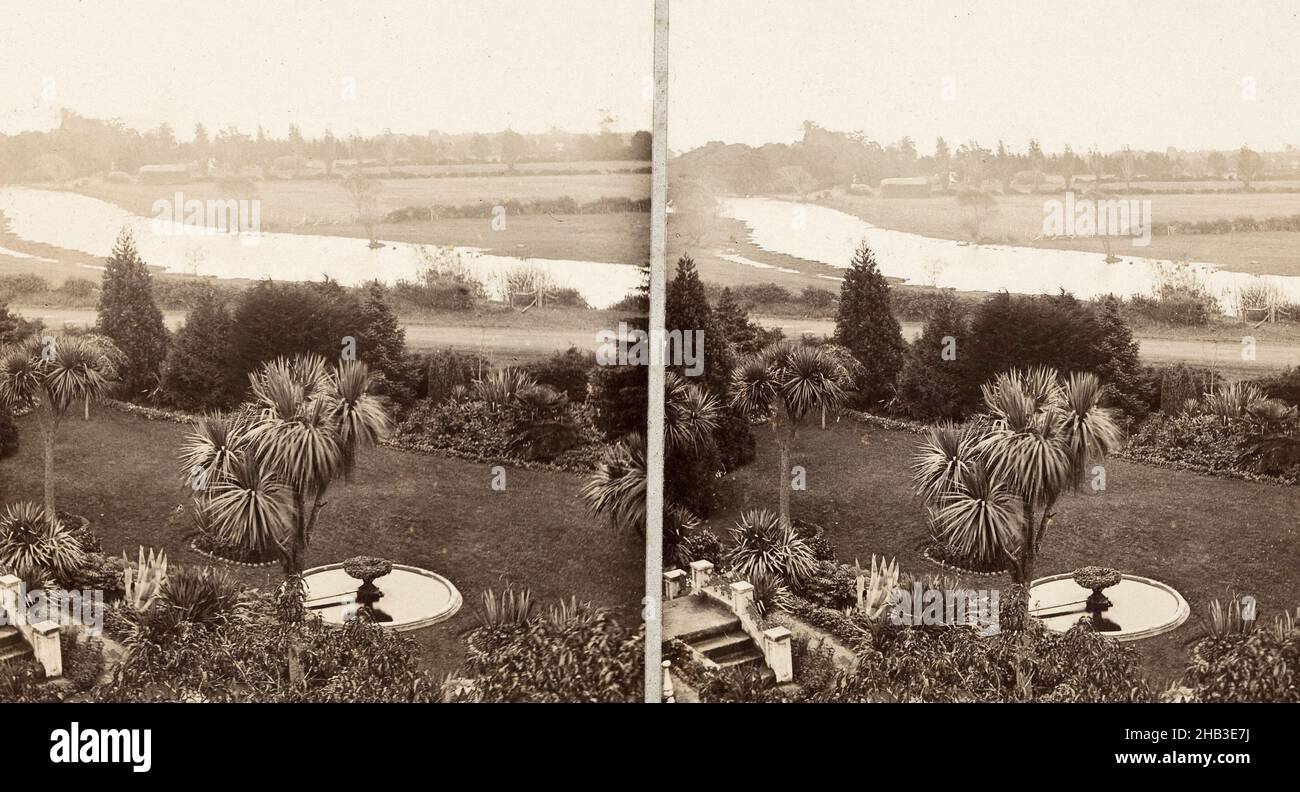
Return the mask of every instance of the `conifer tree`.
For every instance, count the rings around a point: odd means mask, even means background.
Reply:
[[[852,352],[863,366],[856,383],[859,401],[865,407],[878,407],[891,398],[895,379],[901,367],[905,347],[899,323],[892,313],[887,282],[879,270],[873,253],[864,242],[858,249],[843,281],[837,314],[834,341]]]
[[[98,332],[109,337],[127,358],[120,371],[123,392],[128,399],[138,398],[156,386],[167,351],[168,335],[161,312],[153,298],[151,276],[137,249],[131,231],[123,228],[115,244],[103,277],[98,308]]]

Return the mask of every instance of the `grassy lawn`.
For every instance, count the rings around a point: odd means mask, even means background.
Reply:
[[[1198,616],[1203,616],[1210,600],[1237,593],[1255,596],[1263,619],[1300,605],[1300,532],[1296,525],[1297,490],[1291,487],[1240,481],[1156,468],[1113,459],[1106,463],[1107,488],[1099,493],[1087,489],[1063,498],[1042,548],[1036,571],[1038,576],[1067,572],[1086,564],[1099,564],[1164,581],[1179,590],[1192,607],[1192,616],[1179,630],[1134,644],[1144,656],[1150,681],[1161,688],[1182,674],[1188,642],[1199,635]],[[920,557],[920,544],[927,535],[922,506],[910,493],[908,464],[919,438],[908,433],[870,427],[845,419],[824,432],[814,427],[803,430],[792,455],[792,464],[806,466],[808,490],[792,493],[792,515],[824,525],[842,562],[868,561],[873,553],[897,558],[902,570],[918,573],[942,571]],[[709,519],[714,531],[723,537],[743,508],[776,508],[775,448],[768,429],[757,429],[758,459],[720,482],[721,508]],[[966,577],[963,583],[975,587],[1009,584],[1009,578]]]
[[[512,581],[532,588],[535,600],[544,603],[572,596],[616,609],[620,622],[632,628],[640,617],[644,554],[636,537],[611,532],[605,523],[587,516],[577,497],[584,478],[573,474],[508,468],[505,492],[492,491],[490,465],[379,448],[361,459],[354,482],[334,486],[310,544],[309,563],[317,566],[365,553],[434,570],[452,580],[464,598],[464,607],[453,619],[411,634],[421,643],[425,665],[440,674],[455,670],[463,662],[462,634],[478,624],[474,614],[484,590]],[[211,564],[187,547],[189,527],[171,513],[190,501],[173,462],[186,427],[177,424],[146,421],[101,407],[88,423],[71,418],[65,422],[56,456],[58,507],[87,516],[102,539],[105,553],[135,555],[137,546],[164,548],[172,564]],[[4,502],[42,499],[41,450],[34,417],[19,419],[22,447],[18,454],[0,462],[0,493]],[[270,588],[282,579],[278,568],[225,567],[246,584]]]

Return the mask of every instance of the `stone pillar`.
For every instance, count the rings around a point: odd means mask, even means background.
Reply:
[[[674,568],[663,572],[663,592],[662,597],[664,601],[669,601],[681,596],[688,583],[687,575],[683,570]]]
[[[729,585],[732,608],[737,615],[743,615],[753,603],[754,597],[754,587],[749,582],[743,581],[732,583]]]
[[[47,679],[62,676],[62,665],[59,624],[51,619],[32,625],[32,632],[30,636],[34,657],[43,666]]]
[[[768,666],[774,673],[776,683],[790,682],[793,678],[791,632],[784,627],[774,627],[762,632],[763,644],[762,649]]]
[[[708,586],[711,580],[715,566],[711,562],[704,560],[698,560],[690,563],[690,585],[692,592],[698,593]]]
[[[0,607],[6,610],[6,616],[2,623],[11,626],[20,626],[17,622],[18,599],[22,586],[22,580],[13,574],[0,575]]]

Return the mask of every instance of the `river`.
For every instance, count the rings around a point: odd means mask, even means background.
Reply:
[[[433,245],[387,242],[373,251],[362,239],[319,235],[265,232],[254,235],[194,233],[199,230],[132,214],[114,204],[71,192],[23,188],[0,188],[0,211],[11,234],[29,242],[41,243],[98,257],[108,257],[121,228],[131,228],[143,260],[167,271],[224,278],[314,280],[328,276],[348,286],[376,279],[387,282],[417,278],[425,259],[424,251],[450,251],[496,296],[501,297],[504,274],[524,265],[544,270],[557,286],[575,288],[594,308],[607,308],[641,284],[638,268],[623,264],[502,256],[467,247],[440,248]]]
[[[1107,263],[1101,253],[959,242],[875,227],[854,215],[819,205],[775,199],[737,197],[724,200],[721,214],[744,222],[749,227],[753,244],[764,250],[847,269],[858,245],[865,240],[872,249],[882,273],[910,284],[989,292],[1005,291],[1029,294],[1057,293],[1062,288],[1083,300],[1112,293],[1119,296],[1152,295],[1161,283],[1182,280],[1196,281],[1220,300],[1221,310],[1233,316],[1239,290],[1247,285],[1275,287],[1287,302],[1300,303],[1300,276],[1261,276],[1225,270],[1208,263],[1181,264],[1121,254],[1119,262]],[[1114,244],[1116,255],[1130,250],[1128,238],[1120,238]]]

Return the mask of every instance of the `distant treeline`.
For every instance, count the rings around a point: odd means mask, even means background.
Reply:
[[[604,197],[591,201],[579,202],[567,195],[555,198],[537,199],[522,201],[512,199],[500,202],[481,202],[458,205],[410,206],[391,211],[382,218],[383,223],[393,223],[447,219],[492,218],[498,206],[503,207],[508,216],[555,214],[569,215],[584,214],[604,214],[634,212],[650,212],[650,198]]]
[[[511,130],[496,133],[448,134],[444,133],[357,135],[338,137],[327,131],[319,138],[307,138],[292,124],[284,137],[274,137],[261,127],[251,133],[230,125],[213,133],[198,123],[184,142],[167,123],[147,131],[133,129],[116,120],[90,119],[65,109],[58,129],[0,136],[0,181],[60,181],[114,171],[133,175],[141,166],[213,161],[222,172],[239,174],[248,168],[270,168],[275,161],[287,157],[322,161],[329,172],[336,161],[370,162],[391,167],[396,164],[437,165],[441,164],[605,161],[626,160],[649,162],[651,158],[651,134],[647,131],[624,133],[610,131],[588,134],[557,131],[522,135]]]
[[[933,154],[921,155],[915,142],[908,137],[883,145],[859,132],[836,132],[805,121],[802,139],[791,144],[773,143],[758,147],[714,141],[680,155],[673,162],[673,179],[706,185],[710,190],[742,194],[810,191],[854,184],[876,185],[885,177],[927,176],[939,190],[958,184],[982,187],[986,183],[1001,184],[1004,192],[1010,192],[1012,183],[1051,174],[1062,178],[1068,190],[1076,177],[1088,177],[1092,183],[1190,180],[1217,179],[1237,181],[1248,188],[1257,180],[1300,177],[1300,155],[1293,147],[1277,152],[1256,152],[1245,146],[1229,152],[1142,151],[1126,148],[1119,151],[1075,151],[1070,144],[1051,154],[1032,138],[1020,152],[999,139],[992,148],[972,140],[952,146],[942,138],[935,140]]]

